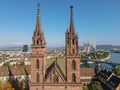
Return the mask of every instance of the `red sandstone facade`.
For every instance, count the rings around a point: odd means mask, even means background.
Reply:
[[[69,83],[74,82],[72,83],[76,82],[74,83],[80,83],[80,55],[78,43],[78,36],[75,31],[74,27],[73,16],[73,6],[69,7],[71,8],[71,15],[70,22],[70,26],[69,30],[66,31],[66,71],[67,79],[67,83]]]
[[[66,59],[66,64],[65,68],[66,73],[64,74],[61,69],[57,61],[53,62],[47,69],[45,68],[46,60],[46,42],[44,36],[44,34],[41,28],[40,17],[40,6],[38,3],[38,10],[36,26],[35,31],[33,35],[32,40],[33,41],[31,47],[32,47],[31,62],[31,75],[30,86],[30,90],[82,90],[82,84],[80,82],[80,54],[78,44],[78,36],[75,31],[74,27],[73,16],[73,6],[71,6],[71,13],[70,22],[70,26],[69,30],[66,31],[66,55],[65,53]]]

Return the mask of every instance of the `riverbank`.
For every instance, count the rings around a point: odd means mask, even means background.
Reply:
[[[111,62],[120,63],[120,54],[118,53],[109,53],[110,56],[103,59],[105,60],[103,61],[108,60],[106,61]],[[111,65],[103,63],[100,63],[100,67],[101,69],[105,69],[105,68],[111,71],[112,71],[112,69]],[[82,63],[81,66],[81,68],[95,68],[95,63],[89,64]]]
[[[110,59],[110,55],[107,55],[109,56],[105,58],[98,61],[106,61]],[[93,64],[95,62],[90,61],[86,62],[89,64]]]
[[[110,53],[106,58],[102,59],[96,59],[99,61],[106,61],[110,59]],[[89,64],[93,64],[95,62],[89,61],[86,62]],[[82,61],[81,64],[84,64]]]
[[[106,61],[110,59],[110,55],[109,53],[108,57],[105,58],[98,61]]]

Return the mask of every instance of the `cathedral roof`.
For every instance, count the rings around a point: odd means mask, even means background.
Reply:
[[[56,59],[46,70],[46,74],[45,77],[46,79],[48,75],[49,77],[50,72],[54,69],[58,72],[63,79],[66,80],[65,73],[64,75],[63,71],[59,65]]]

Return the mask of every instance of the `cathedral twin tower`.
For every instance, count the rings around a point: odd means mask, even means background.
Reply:
[[[78,43],[78,36],[75,31],[73,17],[73,6],[70,7],[71,10],[70,11],[71,15],[70,13],[70,27],[66,32],[66,40],[65,57],[65,73],[63,73],[63,71],[59,65],[57,61],[54,61],[47,69],[46,66],[46,61],[47,63],[46,54],[46,43],[43,31],[42,31],[40,19],[40,6],[38,3],[38,7],[37,18],[35,30],[32,39],[32,43],[31,48],[32,46],[31,61],[31,73],[30,86],[30,90],[65,90],[82,90],[82,86],[80,82],[80,53]]]

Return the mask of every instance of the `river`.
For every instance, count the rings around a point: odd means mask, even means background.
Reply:
[[[110,57],[108,61],[115,62],[116,62],[120,63],[120,53],[110,53]],[[100,66],[101,69],[105,68],[109,70],[112,70],[112,67],[111,66],[107,64],[101,63]],[[82,63],[81,68],[89,67],[87,68],[94,68],[96,66],[93,64],[86,64],[88,65],[83,64]]]

